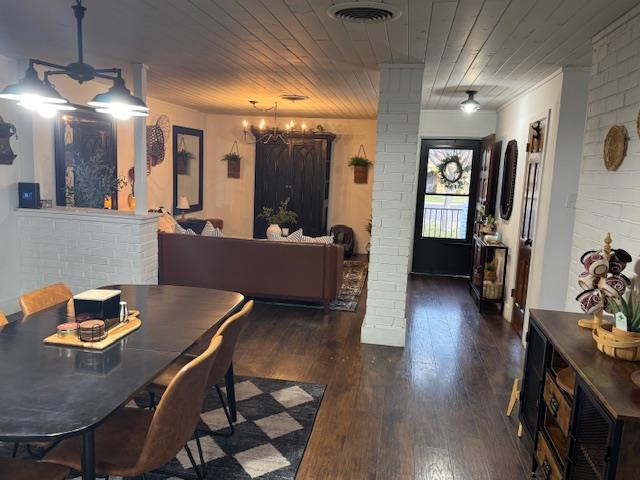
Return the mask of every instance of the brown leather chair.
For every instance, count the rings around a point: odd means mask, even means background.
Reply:
[[[226,373],[232,365],[234,351],[240,334],[248,322],[248,315],[253,307],[253,301],[248,301],[240,311],[227,319],[215,334],[214,338],[222,337],[222,345],[210,372],[207,383],[207,389],[215,388],[219,397],[230,427],[230,435],[234,434],[234,428],[228,408],[219,386],[222,382]],[[147,389],[155,395],[163,393],[174,377],[181,368],[192,360],[199,350],[201,344],[200,342],[187,353],[178,358],[173,364],[152,381]]]
[[[4,325],[8,324],[8,321],[5,315],[0,310],[0,326],[4,326]]]
[[[18,299],[24,316],[29,315],[51,307],[69,300],[72,296],[72,293],[68,287],[63,283],[57,283],[23,295]]]
[[[193,435],[200,417],[208,375],[219,351],[222,341],[222,337],[215,337],[204,352],[182,367],[169,384],[155,411],[132,408],[123,408],[95,430],[96,474],[102,476],[115,475],[125,477],[135,477],[159,468],[172,460],[184,446],[198,479],[202,477],[187,443]],[[48,462],[65,465],[77,470],[81,470],[81,447],[80,438],[75,437],[63,441],[51,450],[44,460]]]
[[[69,468],[51,463],[38,462],[29,460],[19,459],[0,458],[0,479],[23,480],[63,480],[67,478],[70,470]]]

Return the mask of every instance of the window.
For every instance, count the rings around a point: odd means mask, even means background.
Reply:
[[[467,232],[473,149],[460,149],[442,148],[440,149],[430,149],[428,153],[427,171],[422,230],[422,237],[433,238],[466,239]]]

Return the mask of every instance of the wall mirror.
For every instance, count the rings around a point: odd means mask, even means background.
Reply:
[[[518,148],[516,139],[508,142],[505,153],[502,177],[501,195],[500,204],[500,215],[502,219],[508,220],[512,213],[516,179],[517,167]]]
[[[199,211],[203,210],[203,131],[185,127],[173,126],[173,198],[173,210],[174,214]],[[186,210],[178,209],[178,202],[181,197],[187,197],[190,208]]]
[[[56,122],[54,131],[55,145],[56,205],[89,208],[103,208],[106,196],[111,196],[113,209],[117,209],[117,192],[124,184],[124,178],[118,178],[117,170],[116,137],[115,123],[112,117],[96,112],[92,109],[77,107],[77,109],[61,115]]]

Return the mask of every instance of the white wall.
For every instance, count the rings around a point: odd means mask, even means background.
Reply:
[[[640,142],[636,126],[636,120],[640,106],[640,7],[636,7],[595,38],[593,44],[593,64],[589,90],[588,110],[577,202],[577,209],[570,260],[571,269],[567,281],[570,286],[566,296],[566,309],[578,311],[575,297],[579,292],[576,282],[577,275],[583,270],[578,260],[585,250],[602,248],[605,232],[611,232],[614,248],[625,248],[632,256],[637,274],[640,251]],[[626,126],[629,137],[627,155],[619,169],[614,172],[607,171],[603,164],[603,150],[604,140],[610,127],[617,124]],[[625,272],[630,275],[635,271],[629,266]]]
[[[527,157],[526,148],[530,123],[547,118],[546,143],[543,153],[542,176],[530,271],[527,308],[563,308],[560,298],[564,297],[567,287],[565,279],[568,266],[567,259],[575,208],[569,200],[578,188],[576,181],[581,150],[581,132],[585,114],[587,73],[579,71],[560,70],[547,79],[499,109],[497,123],[497,140],[503,141],[503,158],[508,141],[515,139],[518,143],[518,161],[513,211],[509,221],[499,219],[504,242],[509,248],[507,279],[506,285],[507,299],[504,311],[505,317],[510,320],[512,305],[511,290],[514,286],[517,262],[517,253],[523,209],[523,195]]]
[[[496,132],[497,112],[481,110],[473,114],[468,114],[458,110],[426,110],[422,109],[420,119],[420,136],[424,138],[447,139],[479,139]]]
[[[228,115],[207,115],[205,138],[205,204],[204,217],[223,218],[225,236],[253,237],[255,165],[255,145],[243,143],[242,121],[246,119],[250,124],[258,124],[261,118],[265,118],[268,124],[272,120],[268,117],[245,117]],[[376,121],[371,120],[327,119],[314,119],[294,118],[297,124],[306,123],[310,128],[320,123],[327,131],[337,134],[333,145],[329,199],[328,227],[335,224],[344,224],[353,228],[356,239],[356,248],[359,253],[365,253],[369,237],[366,226],[371,214],[371,197],[374,169],[370,169],[368,184],[355,184],[353,180],[353,169],[347,165],[350,158],[358,153],[359,147],[363,143],[368,158],[375,162]],[[227,178],[227,164],[220,159],[232,148],[234,140],[238,140],[241,159],[241,175],[239,179]],[[288,122],[291,118],[283,118],[278,120],[281,126]],[[248,134],[248,140],[253,140],[252,134]]]

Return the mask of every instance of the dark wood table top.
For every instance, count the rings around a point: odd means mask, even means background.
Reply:
[[[45,345],[42,340],[56,331],[56,325],[72,320],[68,316],[66,303],[24,318],[19,314],[8,317],[11,322],[0,330],[0,441],[26,441],[68,436],[93,428],[126,402],[204,334],[219,327],[222,321],[237,310],[245,299],[238,293],[191,287],[147,285],[122,285],[109,287],[122,289],[122,299],[127,301],[129,308],[140,310],[141,327],[103,351],[94,351]]]
[[[531,309],[532,320],[538,325],[554,347],[574,369],[613,417],[629,420],[640,421],[640,389],[631,381],[630,377],[633,372],[640,369],[640,362],[633,362],[616,359],[608,356],[598,351],[591,330],[578,327],[577,321],[588,316],[582,314],[545,310]]]

